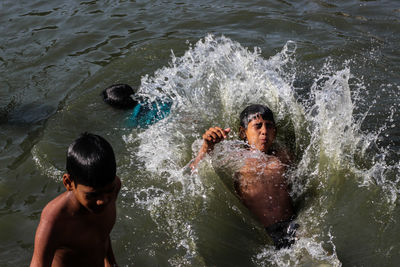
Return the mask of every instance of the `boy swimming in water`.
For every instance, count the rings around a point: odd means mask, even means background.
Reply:
[[[294,243],[295,230],[299,226],[290,221],[294,218],[294,211],[291,197],[290,197],[284,175],[289,158],[287,154],[283,151],[274,151],[272,147],[277,131],[272,111],[268,107],[260,105],[250,105],[244,109],[240,115],[240,122],[239,135],[242,140],[246,141],[248,146],[246,151],[239,155],[245,157],[244,164],[235,175],[235,188],[237,193],[244,204],[258,219],[264,226],[271,237],[277,249],[288,247]],[[207,153],[212,152],[215,145],[225,139],[230,132],[230,128],[224,129],[217,127],[212,127],[203,134],[203,143],[197,156],[190,166],[194,170]]]
[[[129,85],[125,84],[115,84],[105,89],[102,93],[104,102],[115,108],[122,109],[133,109],[133,111],[126,123],[128,127],[138,127],[145,128],[154,123],[166,117],[169,113],[172,105],[172,101],[168,99],[162,101],[159,99],[151,102],[147,100],[142,98],[134,97],[134,91]]]
[[[109,235],[115,223],[116,217],[116,201],[121,185],[120,179],[116,175],[116,164],[113,149],[107,141],[98,135],[84,133],[68,147],[66,167],[67,173],[63,175],[63,183],[67,191],[63,193],[48,203],[42,212],[40,222],[36,232],[34,251],[30,266],[117,266],[114,256]]]

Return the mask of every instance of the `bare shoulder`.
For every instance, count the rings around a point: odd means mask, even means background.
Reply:
[[[56,235],[53,234],[57,232],[58,222],[62,221],[62,219],[65,208],[62,203],[64,193],[60,195],[51,201],[46,205],[42,211],[39,224],[37,230],[36,234],[35,243],[50,243],[51,239],[54,243]]]
[[[65,226],[69,224],[69,222],[75,218],[78,213],[80,206],[74,197],[72,192],[67,191],[58,196],[49,202],[44,208],[41,215],[40,222],[38,229],[40,228],[44,228],[43,231],[54,231],[56,232],[61,229],[64,229]]]
[[[63,219],[66,209],[66,201],[67,193],[63,193],[48,203],[43,210],[41,216],[40,220],[39,225],[36,231],[34,251],[31,263],[31,266],[50,266],[56,249],[60,241],[59,235],[62,231],[60,222],[66,222]]]
[[[65,192],[60,195],[54,199],[49,202],[44,208],[42,212],[41,219],[41,221],[46,221],[49,223],[54,223],[62,217],[64,217],[67,212],[69,208],[68,197],[68,192]]]

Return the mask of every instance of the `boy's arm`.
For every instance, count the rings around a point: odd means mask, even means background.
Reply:
[[[214,149],[214,145],[225,139],[230,131],[230,128],[223,129],[219,127],[213,127],[211,128],[210,128],[204,133],[202,137],[203,139],[203,143],[198,154],[194,160],[190,165],[190,166],[192,170],[196,169],[200,161],[204,158],[206,154],[210,152]]]
[[[47,210],[45,208],[42,213],[39,225],[36,232],[35,238],[34,251],[30,266],[32,267],[43,266],[51,266],[56,249],[56,242],[54,232],[55,232],[54,228],[54,222],[53,218],[47,218],[48,214]]]
[[[108,236],[107,252],[104,261],[104,266],[107,267],[117,267],[118,265],[116,262],[116,261],[112,248],[110,236]],[[116,199],[121,188],[121,181],[119,177],[117,176],[116,175],[117,182],[117,186],[115,195],[115,199]]]
[[[112,249],[110,237],[108,237],[108,250],[106,256],[106,258],[104,260],[104,266],[107,267],[116,267],[118,266],[116,262],[114,254]]]

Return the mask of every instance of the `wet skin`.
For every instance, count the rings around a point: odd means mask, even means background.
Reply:
[[[249,146],[244,166],[235,174],[236,180],[236,188],[237,192],[245,206],[254,214],[265,227],[267,227],[275,223],[287,220],[291,218],[294,212],[291,198],[288,191],[284,174],[286,169],[282,161],[287,162],[287,158],[281,160],[279,156],[285,153],[277,153],[277,156],[270,155],[269,151],[276,137],[276,128],[274,122],[268,120],[264,120],[261,116],[255,116],[255,118],[249,122],[247,128],[239,127],[240,135],[248,142]],[[224,129],[217,127],[212,127],[203,134],[203,144],[197,156],[190,166],[194,170],[200,161],[206,154],[213,150],[215,144],[225,139],[230,132],[230,128]],[[263,153],[256,153],[258,151]]]
[[[292,200],[288,192],[286,182],[284,177],[285,167],[276,156],[268,156],[260,155],[257,157],[247,158],[244,165],[236,175],[237,181],[236,189],[243,203],[259,220],[266,228],[278,222],[289,220],[293,214]]]
[[[36,232],[34,254],[32,259],[31,266],[110,266],[116,264],[112,249],[109,235],[115,223],[116,217],[116,201],[118,193],[121,187],[120,179],[116,176],[113,182],[103,187],[95,188],[75,183],[66,173],[63,178],[63,183],[68,190],[47,204],[42,213],[40,222]]]

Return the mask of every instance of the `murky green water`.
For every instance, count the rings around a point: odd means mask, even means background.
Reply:
[[[95,132],[107,138],[113,146],[117,156],[118,172],[124,184],[118,204],[118,219],[111,236],[115,253],[120,266],[314,266],[320,264],[352,266],[398,266],[400,262],[399,223],[400,159],[399,103],[400,81],[400,3],[396,1],[349,1],[343,2],[307,1],[240,1],[215,3],[210,1],[86,1],[5,1],[0,2],[0,224],[0,266],[24,266],[29,264],[33,249],[33,241],[41,210],[47,202],[64,190],[60,180],[65,167],[66,147],[83,131]],[[203,163],[198,175],[189,175],[184,167],[192,159],[203,130],[215,124],[236,129],[238,112],[250,101],[268,104],[275,113],[279,127],[279,140],[291,148],[296,157],[296,166],[289,174],[301,229],[299,241],[289,250],[275,251],[262,228],[242,205],[229,188],[229,176],[214,171],[209,161],[218,159],[218,154]],[[100,92],[109,85],[120,82],[136,85],[143,96],[155,97],[159,94],[171,97],[174,102],[170,116],[147,129],[130,129],[124,123],[129,114],[111,109],[101,101]],[[222,144],[221,152],[229,146]]]

